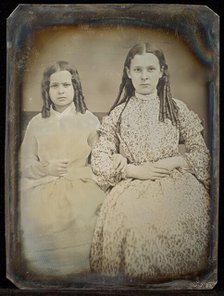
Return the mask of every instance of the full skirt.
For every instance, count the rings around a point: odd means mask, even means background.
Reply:
[[[203,271],[206,267],[208,262],[209,224],[209,195],[204,186],[192,174],[175,170],[171,176],[156,181],[146,180],[123,180],[113,188],[106,198],[101,209],[96,226],[90,256],[91,267],[93,271],[109,276],[115,276],[122,275],[128,278],[136,278],[149,281],[165,280],[178,278],[184,275],[190,275]]]
[[[43,184],[27,190],[21,193],[20,203],[21,209],[21,226],[23,249],[26,260],[30,270],[39,274],[56,275],[66,275],[78,273],[84,273],[89,271],[89,254],[97,215],[100,207],[104,199],[105,195],[95,183],[89,179],[84,180],[80,179],[71,180],[61,177],[49,183]]]

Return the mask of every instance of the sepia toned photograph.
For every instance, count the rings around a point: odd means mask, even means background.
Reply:
[[[7,28],[7,64],[6,197],[6,238],[7,276],[18,288],[41,289],[156,289],[174,290],[179,289],[213,289],[217,283],[218,231],[219,145],[219,17],[207,6],[168,4],[135,4],[31,5],[18,5],[8,19]]]

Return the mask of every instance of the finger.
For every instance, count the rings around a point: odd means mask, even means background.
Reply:
[[[114,159],[113,164],[115,169],[117,169],[120,163],[119,159]]]
[[[150,164],[147,164],[142,166],[152,171],[158,171],[158,170],[166,172],[169,171],[167,167],[163,165],[153,164],[154,165]]]
[[[67,174],[63,173],[60,173],[59,176],[61,177],[63,177]]]
[[[123,170],[126,165],[126,161],[124,160],[120,161],[120,162],[117,168],[119,170]]]
[[[59,174],[63,173],[62,174],[67,172],[67,170],[65,169],[60,169],[59,172]]]
[[[69,160],[67,159],[62,159],[58,162],[61,163],[66,163],[64,164],[69,163]]]
[[[119,170],[123,167],[123,159],[119,158],[118,157],[115,163],[115,167],[118,171]]]
[[[122,162],[121,164],[120,162],[119,169],[122,170],[126,167],[126,162]]]
[[[168,174],[170,174],[170,171],[168,169],[164,168],[155,167],[154,170],[155,173]]]
[[[123,173],[126,171],[127,165],[126,163],[125,165],[121,171]]]
[[[166,169],[167,166],[164,164],[160,164],[157,163],[153,164],[153,167],[157,168]]]
[[[152,177],[159,178],[164,178],[168,176],[168,174],[160,174],[158,173],[156,174]]]
[[[67,161],[62,161],[61,160],[60,165],[66,165],[67,166],[69,162]]]
[[[62,163],[59,165],[59,168],[64,168],[62,169],[67,168],[68,164]]]

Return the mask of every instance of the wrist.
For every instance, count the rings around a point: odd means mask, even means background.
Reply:
[[[42,178],[43,177],[47,175],[47,173],[44,166],[41,162],[37,162],[35,166],[33,166],[33,171],[35,174],[39,174]]]
[[[92,171],[91,173],[91,178],[93,181],[97,183],[97,177]]]
[[[126,177],[134,177],[135,167],[136,166],[132,164],[128,164],[126,168]]]
[[[178,156],[175,157],[176,163],[176,168],[183,168],[187,167],[187,165],[186,161],[182,155]]]
[[[49,175],[49,163],[45,162],[41,164],[41,168],[42,172],[46,175]]]

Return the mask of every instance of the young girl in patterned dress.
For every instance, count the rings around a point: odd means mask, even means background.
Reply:
[[[123,75],[118,97],[113,106],[109,115],[105,117],[99,131],[100,135],[99,140],[92,153],[92,167],[95,174],[99,176],[99,185],[109,186],[110,190],[101,209],[97,222],[92,245],[90,258],[92,270],[108,276],[124,276],[130,279],[134,278],[150,282],[172,279],[198,274],[206,269],[208,263],[209,249],[209,206],[210,200],[208,192],[209,186],[209,153],[201,133],[203,128],[197,115],[188,109],[184,103],[171,97],[168,73],[168,69],[163,52],[147,43],[135,45],[129,52],[124,65]],[[186,153],[180,154],[178,147],[180,139],[185,143]]]
[[[20,203],[21,225],[23,249],[27,264],[27,271],[49,276],[66,275],[89,272],[89,253],[98,209],[104,198],[104,194],[93,180],[93,175],[88,163],[88,157],[97,135],[96,131],[99,127],[99,121],[92,113],[88,111],[85,104],[78,72],[66,62],[60,61],[49,67],[44,73],[42,84],[42,94],[44,105],[41,113],[32,118],[28,125],[21,148],[21,155]]]

